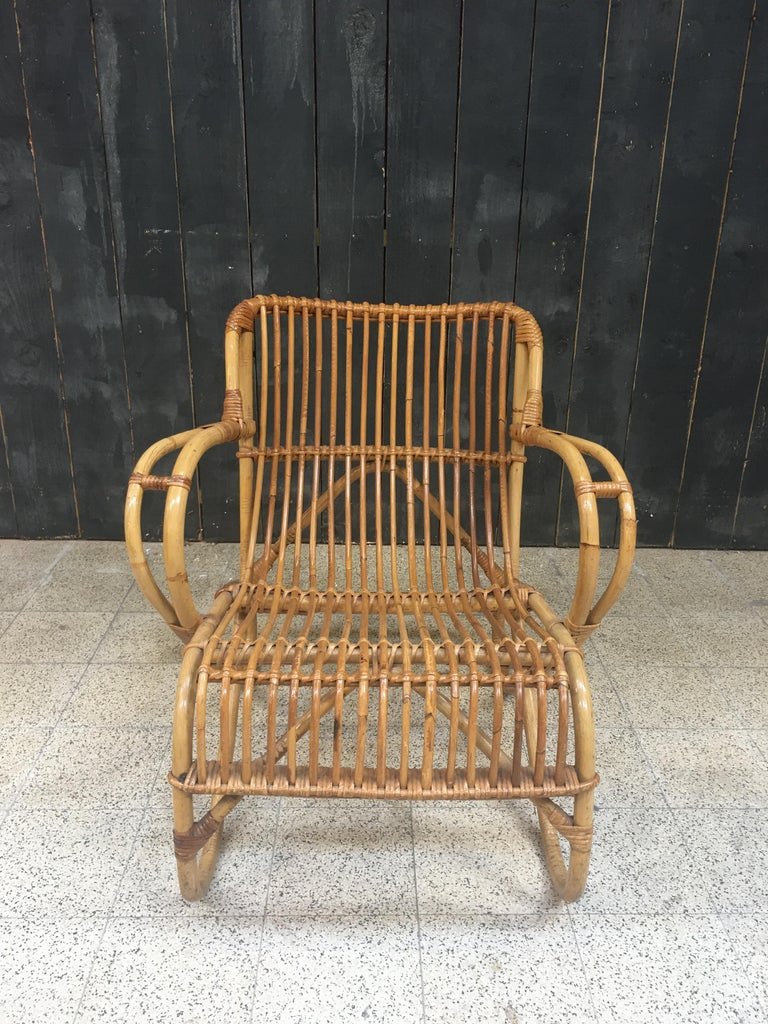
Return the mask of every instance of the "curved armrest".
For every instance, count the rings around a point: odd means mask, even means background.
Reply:
[[[184,557],[184,525],[187,501],[193,475],[203,454],[214,446],[252,436],[255,432],[255,423],[250,420],[229,419],[180,433],[158,441],[147,449],[138,461],[129,481],[125,507],[125,535],[130,564],[140,589],[173,631],[183,639],[188,640],[200,619],[189,586]],[[144,490],[167,490],[163,527],[163,553],[170,600],[163,593],[150,571],[143,548],[141,528],[141,511]],[[152,471],[161,457],[181,449],[170,477],[153,475]]]
[[[569,472],[573,483],[578,509],[580,532],[579,562],[574,597],[564,624],[575,641],[580,644],[592,633],[621,594],[630,574],[634,555],[636,535],[636,519],[631,487],[619,462],[609,451],[600,445],[577,437],[536,426],[514,426],[513,437],[524,445],[545,448],[560,456]],[[619,546],[614,571],[603,593],[595,601],[600,554],[599,520],[597,510],[597,498],[615,498],[618,504],[620,524]],[[584,456],[593,457],[606,471],[610,479],[603,481],[593,481]]]

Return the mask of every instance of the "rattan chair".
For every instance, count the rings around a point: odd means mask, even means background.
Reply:
[[[582,894],[590,858],[596,776],[591,698],[581,648],[627,582],[634,550],[635,518],[631,489],[617,460],[600,445],[542,428],[542,335],[532,315],[510,303],[415,306],[361,304],[258,295],[238,305],[226,321],[226,387],[221,421],[158,441],[140,458],[128,486],[125,527],[131,565],[143,593],[185,644],[175,701],[171,773],[175,848],[181,892],[189,901],[203,896],[213,871],[226,815],[247,794],[402,799],[530,799],[537,808],[545,855],[556,891],[567,901]],[[575,597],[564,616],[518,577],[524,463],[529,447],[546,448],[564,462],[575,491],[581,530]],[[201,457],[212,447],[237,444],[241,552],[239,578],[222,586],[206,615],[197,610],[184,567],[184,523],[189,491]],[[153,580],[142,545],[141,510],[144,490],[166,490],[163,538],[167,597]],[[618,501],[620,536],[615,568],[603,594],[595,601],[599,556],[597,498]],[[170,475],[154,475],[160,458],[179,450]],[[603,467],[608,479],[592,481],[586,458]],[[202,796],[211,804],[198,818],[192,802]],[[572,814],[555,800],[573,798]]]

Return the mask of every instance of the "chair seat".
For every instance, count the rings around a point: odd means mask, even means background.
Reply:
[[[533,588],[502,586],[487,588],[375,593],[349,590],[307,590],[236,582],[227,586],[238,606],[238,618],[250,618],[259,638],[247,638],[251,630],[232,630],[228,635],[211,637],[209,679],[221,679],[227,666],[231,678],[251,677],[253,682],[310,685],[319,677],[322,685],[335,684],[341,672],[348,684],[357,684],[364,675],[373,684],[385,678],[391,685],[423,684],[433,675],[439,686],[450,686],[453,679],[468,683],[474,678],[479,686],[535,684],[541,673],[548,688],[568,681],[562,660],[563,646],[553,641],[529,611],[528,598]]]
[[[401,798],[524,797],[573,795],[593,786],[596,780],[580,780],[573,766],[566,764],[569,712],[569,682],[564,645],[555,641],[530,609],[531,588],[518,583],[468,587],[454,583],[442,591],[432,587],[380,590],[286,586],[262,580],[232,582],[220,590],[232,600],[204,643],[197,681],[196,722],[197,757],[183,779],[170,779],[176,787],[192,793],[233,794],[281,792],[286,794]],[[524,720],[526,700],[536,716],[540,741],[533,755],[525,761]],[[244,723],[235,736],[238,707]]]

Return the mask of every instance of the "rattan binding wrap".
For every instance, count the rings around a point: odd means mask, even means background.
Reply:
[[[259,295],[238,305],[227,320],[225,393],[221,422],[161,440],[144,454],[129,482],[125,530],[132,566],[144,592],[185,645],[176,701],[171,769],[180,888],[187,899],[202,896],[213,868],[224,818],[244,796],[257,794],[398,799],[530,799],[537,805],[547,859],[556,888],[566,900],[582,892],[588,867],[596,777],[591,705],[581,646],[619,595],[631,568],[635,523],[631,489],[617,461],[599,445],[542,428],[542,334],[531,314],[510,302],[406,307]],[[571,608],[558,613],[519,574],[523,471],[529,446],[545,447],[562,460],[573,482],[581,533],[578,574]],[[241,552],[239,578],[221,587],[206,616],[195,605],[184,566],[185,485],[210,447],[237,443]],[[164,536],[167,595],[152,578],[141,545],[140,515],[144,490],[167,490]],[[596,594],[599,553],[598,499],[616,500],[621,534],[615,569],[602,596]],[[171,476],[155,476],[155,464],[171,452],[179,452]],[[196,819],[192,800],[206,796],[212,801],[207,815]],[[586,459],[602,467],[607,478],[593,481]],[[572,798],[572,814],[554,801]],[[557,837],[571,848],[567,864]]]

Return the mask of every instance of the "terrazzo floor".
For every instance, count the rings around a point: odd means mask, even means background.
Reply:
[[[500,1022],[504,1024],[709,1022],[768,1021],[768,553],[641,551],[626,597],[589,644],[588,657],[597,716],[599,772],[593,864],[585,897],[567,908],[554,900],[542,865],[531,808],[513,803],[394,803],[250,799],[232,813],[217,874],[205,901],[186,906],[177,894],[170,843],[169,726],[180,645],[142,600],[118,543],[0,542],[0,1022],[24,1022],[316,1022]],[[523,575],[562,607],[575,564],[574,551],[527,549]],[[202,599],[235,571],[236,553],[232,546],[191,545],[188,568]]]

